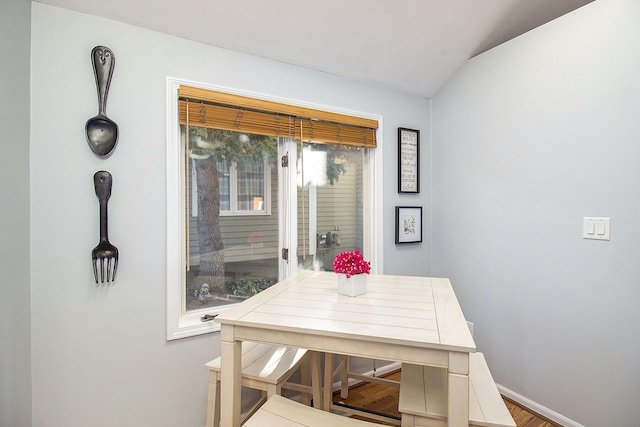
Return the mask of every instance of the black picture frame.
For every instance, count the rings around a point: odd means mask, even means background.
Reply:
[[[398,127],[398,193],[420,193],[420,130]]]
[[[414,243],[418,243],[422,242],[422,206],[396,206],[395,211],[395,244]]]

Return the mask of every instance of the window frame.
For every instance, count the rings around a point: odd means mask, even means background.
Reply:
[[[167,76],[166,85],[166,100],[167,104],[166,119],[167,132],[166,157],[167,174],[166,178],[167,196],[167,265],[166,290],[167,294],[166,325],[167,341],[219,331],[221,326],[215,321],[201,322],[202,315],[221,313],[234,306],[230,305],[184,313],[184,270],[186,263],[185,238],[185,224],[183,217],[186,211],[184,194],[185,190],[183,173],[184,161],[181,144],[175,144],[180,138],[178,90],[181,85],[185,85],[268,101],[285,103],[320,110],[378,120],[378,127],[376,131],[377,147],[371,150],[369,158],[368,171],[365,175],[366,185],[370,190],[364,194],[363,212],[365,240],[364,250],[371,262],[373,273],[381,274],[383,270],[383,246],[384,242],[383,221],[383,210],[373,208],[377,206],[383,206],[383,145],[382,141],[383,123],[381,116],[350,111],[321,105],[299,102],[217,86],[200,83]],[[289,242],[283,242],[295,254],[295,228],[284,233],[291,237]],[[287,277],[296,273],[298,267],[289,261],[282,270]],[[282,216],[285,209],[280,209]]]

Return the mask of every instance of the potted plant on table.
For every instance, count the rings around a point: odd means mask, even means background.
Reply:
[[[366,275],[370,274],[371,267],[369,262],[365,260],[363,254],[358,250],[341,252],[337,255],[333,263],[334,272],[338,274],[338,292],[350,296],[356,296],[366,293]]]

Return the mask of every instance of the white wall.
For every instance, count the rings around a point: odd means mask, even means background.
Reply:
[[[640,400],[640,334],[637,329],[640,322],[640,166],[640,3],[636,0],[607,0],[593,3],[469,61],[433,100],[433,274],[451,277],[467,318],[476,323],[475,335],[479,350],[485,352],[496,382],[564,416],[590,427],[638,426],[637,405]],[[611,241],[582,240],[583,216],[611,217]]]
[[[34,427],[117,426],[183,426],[200,427],[204,425],[207,375],[202,365],[219,354],[219,335],[215,334],[169,342],[165,341],[165,246],[166,242],[165,151],[165,78],[171,76],[310,103],[384,115],[383,148],[385,152],[384,167],[394,173],[384,180],[385,212],[385,267],[390,271],[402,268],[412,275],[428,275],[429,245],[414,246],[413,253],[402,253],[402,266],[393,243],[393,205],[400,199],[396,193],[396,130],[399,125],[428,131],[429,101],[383,89],[365,86],[320,73],[226,51],[99,18],[33,2],[32,28],[31,223],[33,422]],[[102,43],[115,51],[116,65],[106,112],[120,127],[120,140],[114,154],[106,160],[95,157],[85,141],[84,124],[98,110],[90,55],[91,48]],[[109,239],[121,250],[116,284],[97,286],[93,281],[90,252],[98,241],[98,204],[92,184],[92,175],[103,168],[113,174],[113,191],[109,206]],[[407,200],[430,210],[428,190]],[[429,189],[427,148],[423,160],[425,176],[421,188]]]
[[[30,0],[9,0],[3,1],[0,16],[0,112],[0,312],[0,427],[27,427],[31,425],[30,321],[29,252],[29,71],[30,49]]]

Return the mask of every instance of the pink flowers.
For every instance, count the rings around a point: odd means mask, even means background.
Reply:
[[[362,274],[370,274],[371,267],[370,266],[370,262],[364,260],[363,256],[358,249],[353,251],[343,252],[337,255],[333,263],[334,272],[346,274],[347,279],[353,275]]]

